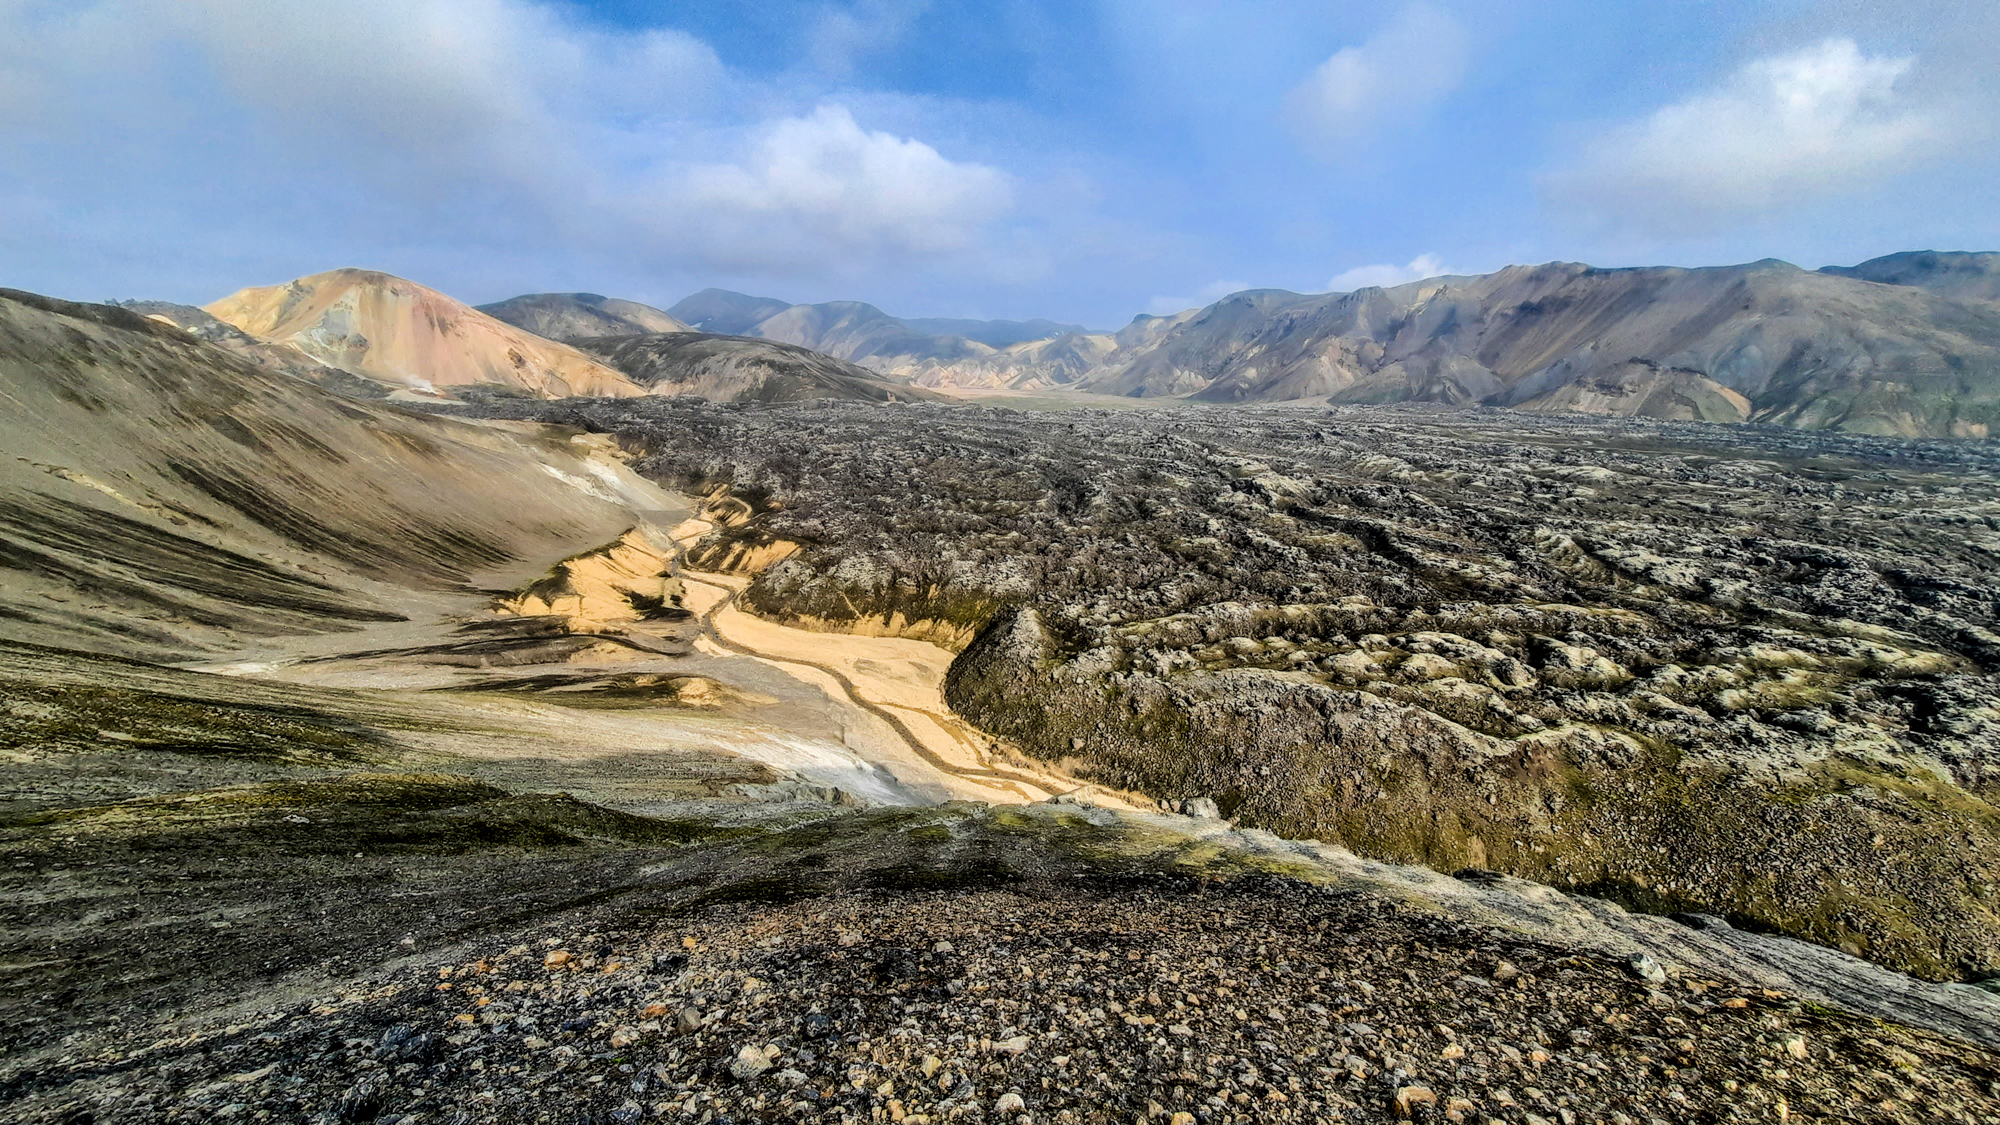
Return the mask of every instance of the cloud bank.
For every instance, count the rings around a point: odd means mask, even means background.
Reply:
[[[1411,5],[1364,43],[1338,50],[1287,95],[1284,115],[1304,149],[1330,156],[1346,144],[1416,116],[1455,90],[1465,75],[1470,53],[1470,38],[1464,27],[1443,11],[1422,3]]]
[[[1913,58],[1868,55],[1850,38],[1830,38],[1805,48],[1752,61],[1719,86],[1609,130],[1589,144],[1578,161],[1544,181],[1551,202],[1634,228],[1662,234],[1700,234],[1748,218],[1861,190],[1908,170],[1915,159],[1932,154],[1947,138],[1946,122],[1898,88],[1915,63]]]
[[[93,0],[76,3],[0,0],[0,115],[0,197],[27,207],[41,199],[86,215],[166,214],[214,239],[248,238],[235,216],[268,228],[338,220],[380,242],[504,243],[566,254],[589,252],[719,274],[844,276],[943,261],[977,271],[981,241],[1014,207],[1009,175],[988,165],[952,159],[917,137],[866,128],[837,97],[801,105],[788,85],[734,75],[700,39],[672,30],[604,30],[554,6],[519,0]]]

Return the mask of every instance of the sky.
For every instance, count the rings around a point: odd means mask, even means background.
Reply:
[[[1554,260],[1696,266],[1780,258],[1811,268],[1907,249],[2000,250],[2000,7],[1989,0],[1338,1],[1000,0],[993,2],[722,0],[0,0],[0,284],[79,300],[142,297],[196,303],[344,265],[386,270],[478,304],[526,292],[587,290],[664,306],[708,285],[799,301],[860,299],[902,316],[1047,317],[1105,328],[1261,286],[1313,293]]]

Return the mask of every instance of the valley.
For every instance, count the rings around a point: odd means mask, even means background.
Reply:
[[[2000,54],[2000,4],[1978,3],[1523,4],[547,0],[0,0],[0,1057],[0,1125],[2000,1125]]]
[[[983,1116],[1010,1099],[1058,1122],[1206,1112],[1253,1097],[1272,1120],[1677,1113],[1984,1112],[2000,1094],[1993,846],[1996,470],[1989,444],[1414,406],[1157,407],[1009,390],[974,404],[896,396],[715,402],[661,394],[543,399],[474,382],[449,395],[368,394],[279,349],[144,313],[13,294],[0,299],[0,388],[12,404],[0,549],[5,959],[0,1115],[10,1120],[590,1120]]]

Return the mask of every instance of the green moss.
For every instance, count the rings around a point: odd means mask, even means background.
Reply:
[[[56,685],[24,679],[0,678],[0,749],[45,753],[165,753],[306,765],[348,765],[389,760],[394,746],[378,732],[308,708],[223,702],[126,687]]]

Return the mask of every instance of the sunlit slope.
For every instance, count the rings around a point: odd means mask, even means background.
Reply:
[[[0,464],[0,638],[147,656],[221,649],[244,636],[337,629],[398,617],[399,591],[443,589],[614,536],[629,524],[631,501],[570,441],[447,421],[335,396],[123,309],[61,302],[0,290]]]
[[[205,307],[210,314],[261,340],[291,345],[326,364],[382,382],[422,390],[493,383],[546,396],[624,396],[644,393],[618,372],[567,346],[505,323],[427,287],[383,273],[342,268],[274,286],[245,289]]]

